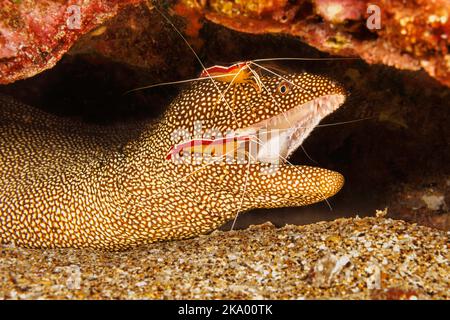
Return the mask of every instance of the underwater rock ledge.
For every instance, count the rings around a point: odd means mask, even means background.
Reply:
[[[450,3],[445,0],[430,1],[426,0],[407,1],[397,0],[281,0],[277,1],[183,0],[157,1],[158,5],[167,9],[175,20],[177,15],[186,18],[183,31],[195,47],[203,41],[199,32],[204,22],[203,18],[231,29],[252,34],[278,33],[291,35],[322,51],[336,55],[360,57],[369,64],[383,64],[401,69],[416,70],[422,69],[446,86],[450,86]],[[154,26],[154,22],[145,21],[151,4],[142,0],[98,0],[84,1],[81,10],[83,19],[81,29],[68,29],[66,21],[69,17],[67,10],[72,1],[64,4],[56,0],[28,1],[3,1],[0,8],[0,83],[4,84],[30,77],[51,67],[77,42],[89,49],[93,45],[101,55],[121,57],[124,62],[130,62],[128,56],[132,57],[131,64],[141,61],[141,67],[153,66],[161,62],[166,54],[157,55],[161,42],[159,28]],[[365,26],[368,16],[367,7],[370,3],[380,8],[381,28],[370,30]],[[128,46],[140,38],[146,39],[140,47]],[[111,24],[105,22],[118,14],[122,16]],[[89,41],[105,32],[109,36]],[[85,39],[77,41],[82,35],[86,35]],[[99,30],[90,31],[100,26]]]
[[[0,84],[10,83],[33,76],[45,70],[53,67],[78,39],[81,36],[115,15],[125,6],[142,0],[94,0],[82,1],[79,5],[78,1],[63,1],[46,0],[40,1],[24,0],[22,1],[2,1],[0,5]],[[78,20],[70,20],[73,18]]]
[[[322,51],[337,55],[360,57],[369,64],[383,64],[401,69],[416,70],[423,69],[430,75],[445,85],[450,86],[450,3],[445,0],[418,0],[414,1],[392,0],[291,0],[269,1],[260,0],[250,1],[212,0],[179,0],[185,5],[185,10],[178,8],[177,12],[193,19],[195,24],[198,18],[188,11],[193,9],[199,12],[207,19],[213,22],[235,30],[254,34],[269,33],[283,33],[298,37],[306,43]],[[379,9],[379,27],[369,29],[366,23],[374,11],[367,8],[374,5]]]
[[[378,214],[378,217],[344,219],[301,226],[291,225],[278,229],[269,223],[251,227],[245,230],[224,232],[216,231],[209,235],[183,241],[158,243],[132,251],[120,252],[106,252],[74,250],[34,250],[0,246],[0,298],[7,299],[67,298],[84,299],[126,298],[133,299],[206,299],[218,298],[231,299],[308,299],[312,298],[365,299],[450,299],[450,275],[448,233],[398,220],[387,219]]]

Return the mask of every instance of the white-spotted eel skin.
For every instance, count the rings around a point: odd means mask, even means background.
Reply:
[[[41,248],[71,247],[78,248],[86,247],[110,250],[120,250],[161,240],[183,239],[212,231],[235,216],[237,212],[251,209],[305,205],[320,201],[335,194],[343,186],[343,178],[339,173],[315,167],[282,165],[274,175],[261,174],[263,163],[241,164],[217,164],[204,167],[200,170],[197,165],[178,165],[166,160],[166,155],[173,142],[170,134],[179,127],[192,129],[194,121],[201,120],[204,128],[217,128],[224,132],[228,129],[243,128],[272,117],[319,97],[336,94],[345,96],[344,89],[329,79],[304,73],[284,76],[295,84],[287,94],[278,94],[280,79],[276,77],[261,77],[266,89],[258,92],[252,84],[241,84],[225,93],[225,99],[230,102],[226,105],[217,90],[225,91],[229,83],[207,80],[195,83],[176,98],[158,121],[144,125],[140,128],[93,126],[63,119],[0,97],[0,242],[24,247]]]

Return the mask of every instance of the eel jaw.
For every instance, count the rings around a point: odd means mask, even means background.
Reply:
[[[257,141],[259,145],[256,160],[263,163],[285,162],[288,157],[300,146],[322,119],[340,107],[346,99],[345,95],[341,94],[332,94],[319,97],[301,105],[299,105],[285,112],[237,131],[238,135],[248,135],[253,136],[258,133]]]

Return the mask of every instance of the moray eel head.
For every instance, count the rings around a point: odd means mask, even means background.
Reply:
[[[215,164],[209,164],[204,162],[174,165],[171,169],[177,173],[185,187],[183,193],[192,195],[212,216],[216,215],[224,220],[234,217],[238,211],[256,208],[265,208],[306,205],[324,200],[336,194],[343,186],[344,180],[343,176],[336,172],[316,167],[291,165],[287,159],[301,144],[320,121],[342,105],[346,97],[346,90],[337,83],[326,77],[305,73],[282,76],[261,76],[261,89],[251,83],[230,84],[209,79],[196,83],[182,93],[169,108],[163,121],[167,140],[172,141],[163,147],[166,152],[175,142],[169,138],[168,134],[181,128],[192,137],[201,139],[207,130],[225,135],[230,132],[239,137],[246,137],[254,142],[252,152],[247,147],[243,162],[236,159],[237,151],[233,153],[234,160],[227,161],[223,159]]]

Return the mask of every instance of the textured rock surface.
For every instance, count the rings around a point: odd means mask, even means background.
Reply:
[[[450,56],[449,52],[450,22],[450,3],[445,0],[430,1],[426,0],[407,1],[397,0],[329,0],[265,1],[261,0],[249,1],[212,0],[206,1],[182,0],[186,7],[201,12],[209,20],[236,30],[252,33],[278,32],[297,36],[310,45],[328,53],[350,56],[359,56],[370,64],[380,63],[403,69],[416,70],[423,68],[432,76],[448,86],[450,85]],[[367,9],[369,4],[377,5],[381,13],[380,29],[368,29],[366,23],[368,16]],[[191,20],[193,15],[187,15]],[[184,10],[177,10],[182,14]],[[194,18],[194,25],[198,19]]]
[[[128,0],[124,1],[112,0],[92,0],[79,2],[74,0],[66,1],[42,0],[38,1],[28,0],[18,1],[0,0],[0,84],[8,83],[33,76],[42,71],[52,67],[73,44],[79,37],[113,16],[124,6],[131,3],[135,3],[140,0]]]
[[[449,52],[450,22],[450,4],[445,0],[418,0],[414,1],[388,0],[304,0],[290,1],[286,0],[270,1],[255,0],[249,1],[214,0],[203,1],[192,0],[156,1],[164,8],[170,7],[171,19],[176,20],[176,15],[185,17],[184,32],[195,47],[200,47],[204,40],[200,33],[204,18],[235,30],[256,34],[267,33],[283,33],[298,37],[310,45],[328,53],[360,57],[370,64],[379,63],[403,69],[416,70],[423,68],[432,76],[448,86],[450,85],[450,56]],[[77,1],[63,3],[54,0],[36,1],[16,1],[2,0],[0,8],[0,83],[8,83],[31,76],[53,66],[80,36],[87,33],[121,11],[120,17],[87,35],[78,45],[79,52],[94,49],[103,55],[142,67],[154,67],[164,60],[164,41],[161,37],[160,27],[142,0],[117,1],[113,0],[99,0],[83,1],[81,29],[68,29],[66,21],[68,17],[67,8]],[[381,29],[369,30],[366,26],[368,3],[379,6],[381,15]],[[131,8],[126,4],[139,4],[138,7]],[[188,65],[194,60],[190,59],[182,65]]]
[[[303,226],[287,226],[278,230],[269,224],[256,226],[243,231],[221,232],[217,231],[209,235],[185,241],[162,243],[132,251],[115,253],[68,250],[31,250],[3,247],[0,252],[0,297],[24,299],[47,298],[142,298],[146,299],[163,298],[218,298],[297,299],[301,298],[430,299],[448,299],[450,290],[449,240],[448,233],[395,220],[387,219],[380,216],[376,218],[344,219]]]

